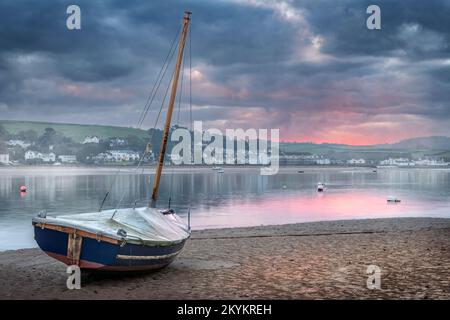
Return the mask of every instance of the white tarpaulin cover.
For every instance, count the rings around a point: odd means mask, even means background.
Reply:
[[[164,244],[165,242],[170,243],[184,240],[189,237],[190,232],[184,222],[175,214],[163,214],[159,210],[152,208],[145,207],[143,208],[131,208],[112,210],[107,210],[99,212],[67,215],[48,216],[45,218],[37,217],[32,220],[35,222],[76,228],[99,235],[107,236],[116,239],[126,239],[127,242],[138,243],[155,243]],[[120,228],[126,232],[126,237],[117,234]]]

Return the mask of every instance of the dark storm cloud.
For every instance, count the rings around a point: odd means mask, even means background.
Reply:
[[[65,26],[65,11],[70,1],[18,1],[0,4],[0,10],[2,46],[0,50],[0,65],[9,71],[2,79],[3,89],[7,87],[6,83],[18,77],[16,86],[19,96],[24,86],[25,77],[40,76],[42,71],[49,77],[61,78],[67,81],[105,83],[123,79],[125,87],[129,80],[127,76],[136,76],[131,82],[140,82],[136,77],[141,76],[144,70],[150,73],[145,80],[151,80],[158,69],[173,37],[179,29],[179,22],[184,6],[175,1],[76,1],[82,9],[82,31],[68,31]],[[205,63],[217,65],[227,65],[235,63],[264,63],[275,58],[284,59],[291,49],[289,42],[291,32],[281,25],[276,28],[270,10],[251,9],[244,10],[239,6],[218,1],[212,3],[198,1],[188,6],[200,17],[192,26],[192,33],[196,44],[193,54]],[[31,65],[26,65],[30,74],[23,74],[22,65],[14,57],[35,56],[40,58]],[[3,102],[14,105],[13,95],[4,94],[3,99],[10,98]],[[256,28],[260,28],[260,32],[254,32]],[[279,41],[276,45],[267,45]],[[27,99],[23,96],[19,100]]]
[[[395,56],[412,59],[427,59],[441,57],[447,57],[450,52],[450,46],[447,45],[450,39],[450,6],[448,1],[442,0],[418,1],[372,1],[366,0],[362,1],[346,0],[339,1],[339,5],[329,1],[319,0],[317,1],[303,1],[298,4],[305,9],[313,31],[323,35],[327,39],[323,51],[335,55]],[[366,28],[366,8],[372,4],[376,4],[380,7],[382,15],[382,29],[376,33]]]
[[[179,30],[182,13],[187,7],[193,12],[192,25],[194,103],[197,107],[197,118],[221,123],[254,126],[284,126],[291,136],[301,136],[323,122],[331,128],[330,137],[353,124],[362,126],[358,130],[386,124],[391,115],[402,117],[396,125],[401,126],[400,121],[417,117],[441,122],[450,120],[449,92],[450,26],[450,6],[448,1],[376,1],[382,12],[382,30],[372,31],[366,28],[366,8],[373,1],[347,0],[334,1],[316,0],[292,1],[235,0],[231,1],[61,1],[17,1],[0,2],[0,117],[57,121],[128,125],[134,125],[173,38]],[[71,4],[80,5],[82,13],[82,31],[69,31],[66,27],[66,7]],[[298,125],[305,117],[309,122]]]

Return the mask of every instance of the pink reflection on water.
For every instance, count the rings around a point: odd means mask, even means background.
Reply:
[[[247,226],[278,224],[331,220],[360,219],[370,218],[405,217],[423,216],[426,203],[410,199],[401,199],[402,203],[392,204],[387,203],[387,195],[382,192],[372,191],[348,190],[319,193],[314,192],[306,193],[293,193],[261,196],[250,199],[231,199],[220,206],[207,208],[199,208],[192,220],[194,229]]]

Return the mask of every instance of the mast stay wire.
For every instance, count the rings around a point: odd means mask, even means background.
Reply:
[[[159,120],[162,110],[163,106],[164,106],[170,86],[173,80],[174,74],[176,72],[173,72],[170,80],[166,89],[164,97],[159,110],[158,115],[156,119],[155,124],[153,128],[153,132]],[[146,152],[144,151],[141,156],[139,160],[138,164],[135,169],[135,171],[138,171],[146,155]],[[127,192],[124,192],[121,197],[116,207],[116,209],[113,215],[113,218],[115,213],[120,206]],[[144,170],[144,168],[143,167],[142,170],[142,174]]]
[[[183,85],[185,69],[185,60],[183,56],[182,69],[183,71],[181,75],[181,80],[179,86],[178,108],[177,112],[177,116],[176,125],[178,125],[178,127],[180,123],[181,103],[183,92]],[[169,189],[169,209],[170,207],[172,195],[174,171],[172,167],[171,169],[171,173]],[[186,54],[186,52],[184,52],[184,57]]]
[[[174,46],[179,36],[181,31],[178,31],[171,44],[170,50],[165,58],[163,65],[163,67],[161,68],[159,73],[152,90],[152,94],[148,97],[147,101],[138,123],[138,127],[139,129],[142,125],[145,119],[153,101],[165,75],[171,60],[176,50],[177,46]],[[161,76],[161,77],[158,84],[157,84],[159,76]],[[164,65],[165,67],[164,72],[161,71],[163,71]],[[156,85],[156,90],[155,88]],[[161,75],[162,72],[162,76]]]
[[[173,39],[168,53],[165,58],[162,66],[160,70],[153,86],[151,92],[148,97],[143,110],[138,120],[137,129],[140,129],[148,113],[153,102],[157,92],[160,86],[176,50],[178,45],[174,46],[181,33],[181,29],[178,29]],[[118,176],[122,169],[123,168],[119,168],[114,175],[113,179],[108,190],[105,195],[101,203],[100,207],[98,211],[101,212],[103,207],[115,184]],[[151,142],[153,134],[156,127],[162,110],[162,105],[161,107],[156,120],[152,131],[151,132],[149,140]],[[146,155],[147,147],[146,146],[142,155],[140,158],[138,167]],[[167,96],[167,90],[166,93]]]
[[[190,135],[193,134],[193,128],[192,105],[192,45],[191,47],[192,39],[191,41],[192,33],[192,28],[190,28],[188,36],[189,42],[189,53],[185,53],[185,56],[189,55],[189,101],[189,129]],[[176,124],[179,125],[180,121],[181,106],[181,102],[183,93],[183,84],[184,74],[186,70],[185,59],[183,59],[183,64],[182,68],[183,72],[181,76],[181,82],[179,88],[180,96],[179,94],[178,103],[177,120]],[[168,206],[170,210],[172,196],[174,171],[172,167],[170,182]],[[191,229],[190,220],[190,211],[192,203],[191,197],[189,197],[188,213],[188,226],[189,230]],[[189,175],[192,180],[192,164],[193,163],[189,164]],[[192,136],[190,136],[191,142],[192,140]],[[191,151],[191,158],[192,156],[192,149]],[[192,161],[192,158],[188,160]]]
[[[190,135],[192,134],[193,135],[193,129],[192,106],[192,44],[192,26],[189,30],[189,113],[190,131]],[[188,227],[190,231],[191,229],[191,222],[190,213],[192,202],[192,197],[193,196],[189,195],[188,218]],[[189,167],[189,176],[192,181],[193,152],[192,148],[190,151],[191,157]],[[190,137],[192,142],[192,137],[194,136]]]

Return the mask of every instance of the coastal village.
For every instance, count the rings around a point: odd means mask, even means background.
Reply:
[[[54,145],[49,145],[47,152],[39,151],[39,148],[35,148],[35,144],[19,139],[13,139],[6,141],[6,149],[0,153],[0,165],[20,165],[24,164],[29,165],[49,164],[54,165],[95,164],[99,165],[104,164],[134,164],[139,161],[142,153],[137,150],[127,148],[129,144],[126,138],[112,138],[105,141],[96,136],[86,136],[81,145],[85,147],[91,147],[92,150],[98,150],[87,154],[79,153],[75,154],[57,152]],[[356,166],[399,167],[446,167],[450,165],[444,158],[434,157],[427,157],[415,159],[398,157],[399,158],[389,158],[378,161],[368,160],[361,158],[353,158],[345,160],[330,158],[320,154],[303,155],[293,154],[282,154],[278,157],[281,165],[296,165],[337,166]],[[154,164],[155,160],[154,154],[150,152],[150,156],[145,159],[146,163]],[[102,148],[97,147],[104,144],[108,145],[101,153]],[[16,156],[19,152],[20,156]]]
[[[77,141],[50,127],[45,128],[41,133],[31,129],[10,133],[0,125],[0,166],[42,165],[134,165],[139,162],[144,150],[148,150],[142,160],[144,164],[155,164],[155,160],[159,152],[159,143],[151,139],[162,135],[157,128],[154,133],[139,137],[135,135],[102,137],[97,135],[84,135]],[[415,167],[440,168],[450,166],[450,159],[447,152],[440,154],[427,153],[415,154],[409,151],[393,149],[389,150],[383,149],[381,151],[371,150],[367,152],[355,151],[339,151],[329,150],[320,152],[306,149],[311,148],[311,144],[297,147],[295,151],[287,150],[281,143],[279,156],[271,155],[272,160],[276,157],[280,165],[315,166],[350,166],[373,167],[392,167],[411,168]],[[258,159],[256,165],[268,165],[267,160],[259,154],[252,154],[252,150],[247,150],[245,155],[247,164],[251,163],[250,158]],[[172,162],[179,163],[179,155],[171,156],[171,143],[169,142],[166,160],[169,166]],[[224,159],[213,158],[215,164],[224,164]],[[208,142],[203,142],[203,149],[207,146]],[[203,160],[206,164],[206,155]]]
[[[48,145],[48,152],[41,152],[38,148],[34,148],[35,144],[20,140],[10,140],[6,141],[7,150],[0,154],[0,163],[4,165],[15,165],[26,164],[30,165],[45,164],[51,164],[55,165],[85,163],[97,164],[108,163],[128,163],[133,164],[140,159],[141,153],[135,150],[128,149],[127,138],[115,138],[104,141],[95,136],[87,136],[81,144],[85,146],[98,146],[106,142],[110,148],[105,148],[104,152],[94,153],[89,155],[71,154],[64,154],[56,152],[54,145]],[[14,156],[19,148],[20,153],[23,157]],[[153,156],[147,160],[153,161]]]
[[[450,166],[450,162],[447,162],[445,158],[433,156],[429,156],[415,159],[399,157],[394,159],[390,157],[382,160],[370,160],[362,158],[353,158],[345,160],[343,159],[335,159],[327,157],[323,155],[314,154],[312,155],[284,155],[280,156],[280,163],[288,165],[303,165],[334,166],[358,166],[381,167],[445,167]]]
[[[35,130],[22,131],[13,135],[0,127],[0,165],[67,165],[82,164],[86,165],[105,164],[134,164],[139,161],[147,143],[141,139],[135,136],[101,138],[94,135],[88,135],[80,142],[76,142],[51,128],[46,128],[40,136]],[[142,161],[149,162],[154,162],[153,152],[150,150]]]

